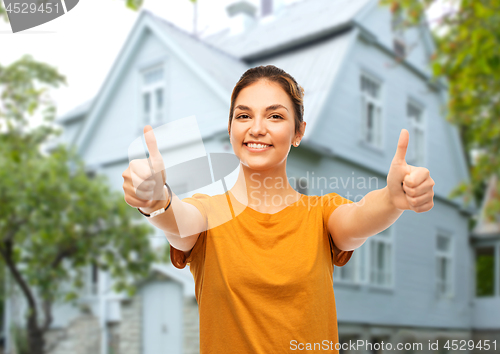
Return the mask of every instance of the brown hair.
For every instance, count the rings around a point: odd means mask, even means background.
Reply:
[[[266,66],[260,66],[249,69],[243,74],[235,86],[231,96],[231,103],[229,115],[229,125],[230,127],[233,117],[234,105],[237,97],[242,89],[260,80],[265,80],[279,84],[288,95],[293,103],[295,120],[295,133],[299,132],[300,125],[303,121],[304,108],[303,104],[304,90],[296,81],[292,76],[281,69],[273,65],[268,65]]]

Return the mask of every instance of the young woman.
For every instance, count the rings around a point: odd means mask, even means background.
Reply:
[[[145,127],[146,140],[154,170],[156,183],[139,183],[147,179],[149,169],[147,161],[136,161],[123,173],[126,202],[146,215],[171,203],[165,212],[147,220],[164,231],[170,243],[171,261],[176,268],[184,268],[187,263],[194,277],[200,320],[200,354],[243,353],[253,354],[290,353],[298,351],[338,353],[337,321],[333,285],[333,266],[343,266],[348,262],[354,250],[365,242],[368,237],[384,230],[396,221],[404,210],[427,211],[433,207],[433,182],[427,169],[407,165],[404,159],[409,138],[407,130],[402,130],[395,155],[387,177],[387,187],[370,192],[356,203],[334,192],[321,196],[309,196],[298,193],[289,183],[286,172],[287,158],[291,147],[298,147],[305,131],[303,100],[304,91],[290,75],[274,65],[251,68],[243,74],[232,92],[228,131],[234,152],[241,162],[237,183],[226,193],[213,196],[198,193],[181,201],[163,186],[166,179],[160,153],[150,126]],[[153,186],[162,198],[151,198]]]

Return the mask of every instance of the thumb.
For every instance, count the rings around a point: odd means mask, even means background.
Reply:
[[[153,160],[161,156],[157,146],[157,142],[152,128],[149,124],[144,127],[144,134],[145,140],[149,153],[150,156]]]
[[[153,129],[149,124],[144,127],[144,134],[145,140],[149,153],[149,159],[151,162],[154,173],[162,172],[164,175],[164,166],[163,159],[159,151]]]
[[[406,129],[402,129],[400,135],[398,142],[397,149],[395,155],[393,159],[393,162],[400,163],[406,163],[405,158],[407,150],[409,139],[409,133]]]

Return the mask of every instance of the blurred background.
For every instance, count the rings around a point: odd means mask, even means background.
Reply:
[[[356,202],[372,190],[383,188],[402,127],[411,133],[406,163],[428,168],[435,183],[434,209],[425,213],[406,212],[391,226],[356,249],[347,265],[333,269],[340,342],[362,340],[371,345],[341,353],[459,353],[500,352],[500,158],[500,51],[500,5],[498,1],[392,0],[174,0],[85,0],[56,20],[13,34],[8,19],[9,5],[0,2],[0,172],[1,352],[8,354],[119,354],[199,353],[199,325],[193,278],[188,267],[179,270],[171,265],[167,237],[123,201],[122,174],[129,164],[127,149],[147,124],[157,127],[194,114],[207,153],[232,152],[227,130],[231,91],[242,74],[251,67],[272,64],[290,73],[305,90],[306,133],[299,148],[291,150],[286,169],[291,182],[302,194],[319,195],[335,192]],[[181,176],[168,176],[169,185],[177,195],[194,195],[192,182]],[[187,143],[167,147],[181,156],[191,148]],[[380,349],[380,343],[392,343],[391,351]]]

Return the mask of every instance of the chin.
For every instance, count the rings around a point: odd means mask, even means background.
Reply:
[[[269,161],[260,163],[253,161],[248,161],[248,160],[243,162],[243,165],[250,169],[258,171],[264,171],[274,167],[276,167],[276,165],[269,162],[267,162]]]

